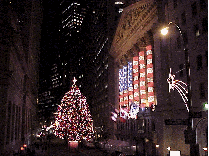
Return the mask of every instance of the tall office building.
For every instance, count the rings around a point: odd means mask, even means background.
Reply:
[[[61,2],[60,5],[62,13],[61,17],[62,21],[60,22],[62,22],[61,27],[62,25],[61,32],[62,30],[62,35],[64,38],[65,42],[68,42],[71,37],[75,38],[75,34],[80,32],[81,31],[81,27],[86,14],[86,8],[82,5],[83,3],[78,2],[80,1],[71,1],[65,0]]]
[[[90,1],[63,1],[60,3],[61,9],[62,24],[60,28],[61,36],[64,36],[61,44],[65,50],[61,52],[61,55],[66,55],[63,53],[68,53],[66,58],[75,58],[70,64],[68,70],[70,67],[74,67],[78,80],[78,84],[81,90],[86,97],[91,110],[94,121],[94,125],[98,131],[97,136],[103,137],[112,136],[113,125],[110,121],[111,111],[114,110],[114,98],[112,92],[114,72],[112,67],[114,59],[109,55],[109,51],[116,27],[124,7],[130,3],[119,1],[100,1],[92,0]]]
[[[78,77],[76,73],[78,61],[78,46],[77,41],[79,41],[79,31],[81,30],[81,26],[85,13],[83,7],[80,7],[80,4],[76,2],[64,1],[60,2],[53,2],[50,6],[50,14],[46,16],[46,22],[53,23],[51,28],[47,27],[43,29],[47,32],[51,30],[47,39],[47,33],[43,39],[43,50],[43,55],[41,55],[42,60],[42,70],[41,75],[40,84],[41,82],[39,93],[39,110],[40,118],[43,124],[50,125],[53,121],[54,115],[53,113],[57,110],[57,106],[60,102],[64,93],[68,91],[72,81],[73,77]],[[48,9],[48,5],[44,4],[47,6],[46,9]],[[49,43],[45,40],[48,39]]]
[[[88,13],[85,25],[88,25],[87,29],[85,29],[87,39],[85,43],[86,46],[83,57],[80,61],[81,68],[84,72],[81,83],[83,91],[87,98],[87,101],[90,105],[94,122],[96,132],[96,136],[97,140],[100,137],[104,139],[111,138],[115,137],[112,134],[114,124],[110,121],[111,113],[114,109],[114,97],[112,93],[112,89],[114,82],[113,59],[109,54],[110,46],[114,35],[115,29],[117,26],[118,20],[121,14],[119,8],[124,8],[123,2],[116,3],[113,1],[93,1],[93,0],[88,3]]]

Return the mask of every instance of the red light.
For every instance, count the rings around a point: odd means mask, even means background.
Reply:
[[[26,148],[28,146],[25,144],[22,146]]]

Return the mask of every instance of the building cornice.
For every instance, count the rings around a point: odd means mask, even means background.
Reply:
[[[144,44],[143,38],[144,34],[151,29],[154,23],[157,23],[157,4],[152,0],[145,0],[136,3],[125,8],[123,12],[116,31],[111,47],[110,51],[110,55],[111,55],[117,60],[119,60],[125,56],[123,55],[127,55],[127,52],[134,48],[132,47],[137,44],[140,47],[144,47],[145,42]]]

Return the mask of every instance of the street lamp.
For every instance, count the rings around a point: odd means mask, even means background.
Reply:
[[[170,27],[165,27],[167,28],[163,28],[161,31],[162,36],[163,35],[167,35],[168,31],[168,28]]]
[[[161,32],[162,35],[166,35],[167,34],[170,27],[170,25],[174,25],[178,30],[182,39],[183,43],[185,57],[185,61],[186,71],[187,81],[186,86],[187,84],[187,89],[185,95],[185,99],[186,99],[185,103],[188,109],[189,114],[188,121],[187,130],[184,131],[185,135],[185,141],[187,144],[190,144],[190,154],[191,156],[196,155],[195,148],[193,148],[195,144],[196,143],[195,138],[193,135],[195,134],[195,131],[193,129],[193,121],[192,116],[193,112],[192,108],[191,93],[191,81],[190,70],[190,66],[188,50],[186,47],[186,45],[184,37],[182,34],[181,28],[175,23],[173,22],[169,22],[166,28],[162,29]],[[173,80],[171,79],[168,80],[170,86],[170,84],[174,86],[175,86],[175,84],[169,80]],[[181,94],[182,93],[181,90],[179,90],[177,91]],[[169,77],[170,78],[170,75],[173,76],[170,72]],[[187,138],[190,140],[186,140]]]
[[[166,27],[161,30],[161,34],[163,35],[167,35],[168,32],[170,27],[168,26],[173,25],[178,29],[178,30],[182,39],[183,43],[184,49],[183,48],[185,55],[185,62],[186,68],[187,82],[186,87],[187,85],[186,98],[185,97],[187,105],[188,106],[188,110],[190,113],[191,115],[192,110],[191,95],[191,86],[190,82],[191,84],[190,69],[190,65],[189,58],[188,49],[186,47],[185,41],[183,37],[181,29],[177,24],[173,22],[169,22],[167,27]],[[192,127],[192,122],[190,118],[189,124],[188,126]],[[173,76],[170,72],[169,77],[169,79],[171,75],[171,80]]]

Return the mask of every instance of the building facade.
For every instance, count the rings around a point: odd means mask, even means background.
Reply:
[[[164,1],[158,2],[152,1],[141,1],[124,8],[114,37],[110,51],[110,55],[114,57],[115,81],[114,94],[116,98],[114,102],[116,108],[120,111],[119,118],[115,123],[115,129],[114,133],[118,140],[125,140],[136,146],[136,152],[145,155],[166,155],[173,151],[180,151],[182,155],[190,155],[190,146],[194,148],[193,152],[197,152],[201,155],[204,154],[203,146],[207,146],[207,111],[205,111],[203,106],[207,101],[207,45],[207,6],[206,1],[194,1],[190,2],[176,1]],[[195,115],[189,116],[186,95],[183,91],[188,90],[186,83],[188,79],[186,72],[188,65],[185,58],[185,48],[189,49],[190,69],[191,96],[192,106],[189,106],[190,112],[197,112],[195,114],[202,114],[202,116]],[[185,138],[184,133],[188,126],[188,119],[192,120],[193,129],[196,130],[196,142],[191,145],[185,143]],[[169,74],[171,76],[175,75],[175,82],[181,82],[175,90],[169,90]],[[169,27],[169,35],[163,37],[159,31],[164,27]],[[132,103],[136,104],[135,113],[133,113]],[[198,73],[202,73],[200,77]]]
[[[181,151],[181,155],[193,155],[202,155],[206,154],[202,147],[207,146],[207,135],[208,128],[207,111],[204,107],[204,103],[208,103],[208,67],[207,63],[208,43],[207,37],[208,33],[206,28],[208,15],[207,8],[207,1],[168,1],[163,4],[164,13],[165,15],[163,19],[165,24],[172,22],[169,26],[169,33],[165,36],[156,33],[155,38],[155,50],[157,53],[158,58],[160,63],[155,65],[155,74],[159,81],[156,85],[156,92],[159,106],[156,109],[156,119],[159,124],[156,127],[157,137],[157,141],[159,145],[158,151],[160,155],[169,153],[168,147],[175,151]],[[168,83],[160,80],[164,80],[169,77],[170,69],[173,75],[175,75],[175,80],[178,80],[190,85],[191,89],[190,96],[191,106],[185,105],[184,92],[179,92],[178,87],[173,90],[168,87]],[[193,115],[192,124],[193,129],[196,130],[196,141],[193,145],[185,144],[185,138],[184,133],[188,126],[187,124],[181,125],[183,121],[187,120],[189,117],[189,112],[199,113],[203,115],[197,116]],[[187,64],[187,58],[185,58],[185,48],[188,52],[189,58],[189,64]],[[173,124],[165,121],[174,121],[175,124],[177,120],[181,121],[177,125],[171,125]],[[187,88],[182,82],[180,86],[178,83],[179,87]],[[190,74],[187,74],[188,65],[190,68]],[[191,150],[192,148],[196,150]]]
[[[1,10],[1,23],[5,23],[1,27],[1,35],[2,40],[1,45],[1,63],[0,67],[1,73],[1,79],[0,83],[1,87],[1,126],[2,130],[0,138],[1,145],[0,146],[1,155],[6,155],[7,152],[17,152],[23,144],[30,145],[32,141],[32,137],[36,130],[37,126],[37,118],[36,113],[37,109],[38,77],[38,69],[40,41],[40,34],[41,32],[40,25],[42,21],[42,14],[40,1],[21,1],[21,4],[18,1],[6,2],[1,1],[1,5],[3,6]]]

